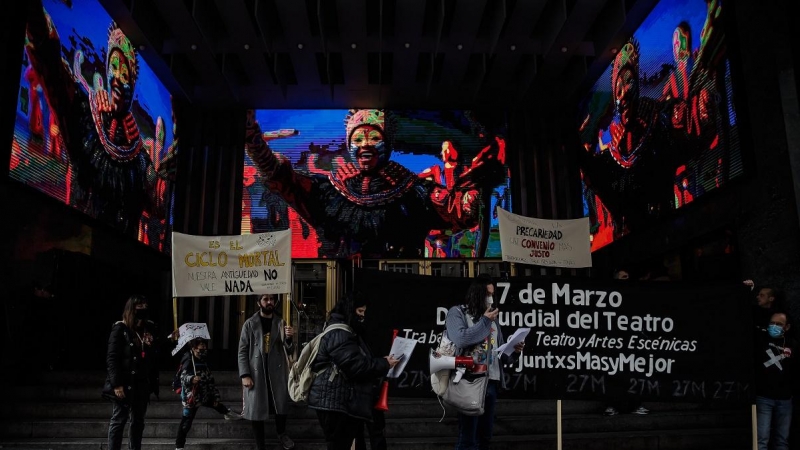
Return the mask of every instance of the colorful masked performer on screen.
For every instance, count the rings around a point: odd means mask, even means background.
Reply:
[[[62,56],[62,44],[56,29],[39,1],[29,1],[26,51],[32,68],[40,78],[49,104],[58,121],[58,127],[70,160],[71,179],[66,180],[70,185],[68,202],[94,217],[112,223],[124,232],[133,236],[141,233],[143,215],[164,217],[164,194],[167,181],[166,172],[158,173],[151,156],[164,147],[163,120],[156,120],[161,127],[156,129],[154,139],[143,137],[131,110],[139,68],[137,56],[131,42],[115,24],[110,25],[105,66],[105,87],[101,74],[95,73],[91,86],[81,73],[85,55],[80,49],[75,52],[72,71]]]
[[[426,237],[432,229],[468,229],[478,224],[482,210],[481,192],[505,181],[505,145],[502,139],[496,138],[473,159],[471,166],[458,177],[451,188],[420,177],[405,167],[390,159],[396,122],[391,113],[382,109],[351,110],[345,120],[346,143],[350,159],[326,174],[296,172],[288,159],[270,150],[264,137],[287,137],[275,132],[262,133],[253,111],[248,112],[246,150],[264,177],[267,189],[278,194],[321,234],[323,245],[321,257],[422,257]]]
[[[625,44],[614,59],[611,76],[611,95],[613,103],[613,114],[604,125],[603,113],[591,112],[586,116],[580,129],[585,151],[581,153],[581,163],[585,183],[596,193],[613,217],[614,234],[620,236],[636,228],[650,219],[657,218],[675,207],[674,189],[676,172],[693,157],[716,147],[719,133],[719,107],[714,99],[720,98],[719,83],[725,69],[723,57],[725,53],[724,34],[720,22],[720,2],[713,0],[708,3],[708,14],[701,36],[701,43],[689,75],[681,71],[687,68],[679,64],[670,82],[675,81],[676,95],[664,95],[659,99],[640,96],[640,47],[634,39]],[[608,128],[610,140],[604,143],[602,129]],[[687,84],[684,88],[678,82]]]

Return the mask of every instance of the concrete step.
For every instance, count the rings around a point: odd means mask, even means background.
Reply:
[[[106,417],[111,409],[111,402],[98,397],[84,399],[64,388],[64,394],[61,401],[48,399],[30,399],[19,393],[20,388],[14,388],[5,408],[0,411],[0,418],[38,418],[71,417],[91,418]],[[439,403],[436,399],[411,399],[390,397],[388,401],[389,415],[394,418],[437,418],[443,416],[455,416],[452,409]],[[645,405],[655,413],[667,413],[672,412],[703,415],[713,415],[730,412],[750,414],[750,406],[732,405],[725,407],[691,403],[649,403]],[[497,406],[497,415],[502,416],[535,415],[548,415],[555,416],[557,402],[549,400],[523,400],[499,399]],[[178,395],[167,391],[159,400],[153,398],[148,408],[148,417],[157,418],[171,418],[180,414],[182,408]],[[578,414],[601,417],[604,406],[601,402],[589,401],[562,401],[562,416],[568,416]],[[241,395],[237,396],[222,396],[222,403],[237,412],[242,410]],[[303,404],[292,404],[290,414],[296,416],[317,417]],[[202,408],[198,413],[198,418],[213,418],[219,415],[209,408]]]
[[[747,450],[751,448],[750,433],[737,429],[716,428],[699,431],[670,430],[658,433],[648,432],[617,432],[574,434],[562,434],[562,450]],[[106,438],[82,438],[64,439],[31,438],[27,439],[0,438],[0,447],[4,450],[40,450],[44,449],[63,450],[107,449]],[[493,447],[506,450],[555,449],[557,444],[556,435],[526,435],[493,436]],[[447,436],[427,437],[393,437],[388,439],[388,447],[393,450],[451,450],[455,443],[455,433]],[[186,447],[195,450],[249,450],[253,448],[253,442],[250,436],[234,439],[199,439],[190,434]],[[174,438],[144,438],[143,450],[174,450]],[[293,437],[299,450],[324,450],[325,446],[321,439],[302,439]],[[268,442],[274,445],[277,441],[268,438]]]
[[[654,413],[647,416],[611,417],[596,415],[572,415],[562,416],[562,429],[563,433],[622,432],[636,432],[670,430],[700,430],[704,428],[727,428],[748,430],[750,419],[747,415],[736,413],[705,414],[676,412]],[[78,414],[41,418],[6,420],[0,421],[0,435],[19,438],[56,437],[102,437],[106,435],[110,413],[110,407],[102,417],[88,418]],[[436,418],[393,418],[390,413],[387,417],[386,433],[390,437],[419,437],[448,435],[454,433],[457,427],[456,415],[450,415],[440,420]],[[494,434],[500,436],[555,434],[557,430],[556,417],[552,415],[538,415],[508,416],[500,415],[496,418]],[[248,421],[226,421],[216,414],[213,418],[198,417],[193,424],[192,435],[207,438],[236,438],[250,434],[250,426]],[[164,438],[176,435],[180,419],[179,411],[170,417],[155,417],[148,412],[145,433],[147,437]],[[293,434],[318,438],[322,437],[316,418],[305,416],[289,418],[289,430]]]

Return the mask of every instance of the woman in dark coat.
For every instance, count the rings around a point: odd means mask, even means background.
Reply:
[[[312,383],[307,402],[309,408],[315,409],[324,434],[328,450],[345,450],[350,449],[357,435],[361,433],[365,422],[372,420],[372,410],[374,403],[374,382],[397,364],[398,360],[389,356],[374,358],[361,336],[366,306],[354,307],[353,296],[349,295],[340,299],[331,311],[327,325],[341,323],[349,325],[353,331],[341,330],[332,330],[321,339],[317,355],[313,364],[313,370],[319,374]]]
[[[113,325],[109,339],[106,361],[107,369],[107,376],[102,395],[111,400],[113,405],[108,434],[108,450],[120,450],[125,426],[130,418],[129,449],[140,450],[145,423],[144,420],[151,392],[158,397],[159,382],[157,365],[155,361],[157,351],[154,339],[158,335],[154,322],[148,320],[148,303],[146,297],[135,295],[128,299],[123,312],[122,319]]]

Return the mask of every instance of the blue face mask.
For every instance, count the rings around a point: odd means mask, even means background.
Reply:
[[[777,338],[782,336],[784,332],[784,329],[778,325],[772,324],[770,324],[767,330],[770,336],[774,338]]]

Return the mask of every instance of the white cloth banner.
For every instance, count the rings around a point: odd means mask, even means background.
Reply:
[[[172,232],[172,272],[174,297],[207,296],[224,296],[248,294],[272,294],[289,293],[291,289],[291,230],[248,235],[220,236],[196,236]]]
[[[589,226],[589,218],[566,220],[553,220],[537,219],[513,214],[503,209],[498,206],[499,231],[501,246],[502,260],[510,262],[553,267],[580,268],[592,266]]]

